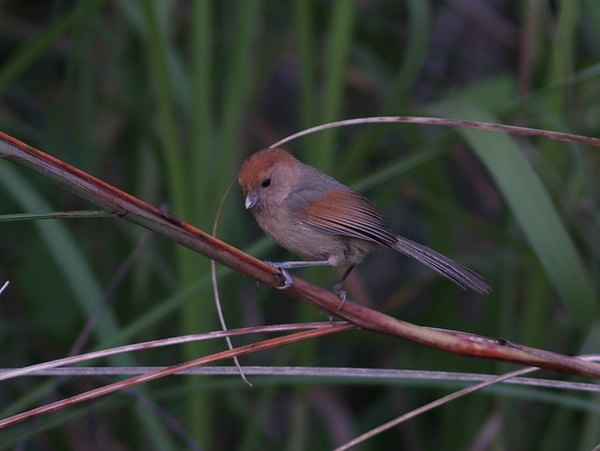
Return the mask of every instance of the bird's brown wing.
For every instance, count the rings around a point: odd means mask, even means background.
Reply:
[[[320,200],[316,200],[299,209],[298,214],[304,222],[322,231],[333,234],[371,241],[396,250],[421,262],[453,281],[463,288],[473,289],[481,293],[486,293],[491,289],[479,276],[468,269],[433,250],[405,238],[394,235],[390,228],[388,221],[372,202],[362,196],[358,193],[348,189],[331,191],[324,194]]]
[[[322,231],[333,234],[371,241],[389,247],[393,247],[397,240],[390,228],[389,222],[371,201],[354,191],[348,189],[342,190],[328,191],[318,200],[309,204],[306,208],[299,208],[298,215],[302,221]]]

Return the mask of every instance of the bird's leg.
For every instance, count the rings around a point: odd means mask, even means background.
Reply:
[[[331,263],[327,260],[322,261],[290,261],[278,262],[266,261],[266,263],[275,268],[280,270],[282,275],[284,278],[284,284],[280,287],[275,287],[282,290],[289,288],[292,285],[293,281],[288,271],[286,270],[290,269],[319,266],[331,266]],[[354,268],[354,265],[350,265],[346,270],[338,282],[334,286],[332,291],[340,297],[341,302],[337,309],[340,310],[345,303],[347,292],[341,288],[343,283]]]
[[[318,266],[331,266],[331,264],[326,260],[322,261],[292,261],[276,262],[266,261],[266,263],[275,268],[280,270],[282,275],[284,278],[284,282],[283,286],[277,288],[283,290],[288,288],[292,285],[293,281],[288,271],[286,270],[291,269]]]
[[[343,274],[339,281],[334,285],[333,290],[341,299],[342,301],[336,310],[340,310],[344,304],[346,299],[346,295],[347,295],[346,291],[342,289],[342,285],[345,280],[354,268],[354,265],[350,265]]]

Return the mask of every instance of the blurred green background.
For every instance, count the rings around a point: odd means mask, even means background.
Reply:
[[[195,0],[5,0],[0,2],[0,129],[209,232],[220,200],[245,156],[303,128],[339,119],[384,115],[428,115],[513,124],[598,137],[600,125],[600,1],[563,1],[459,0],[439,1]],[[396,232],[432,247],[482,274],[494,291],[486,297],[464,291],[419,264],[390,251],[371,256],[346,283],[349,297],[399,318],[419,324],[488,335],[567,354],[599,351],[599,149],[537,139],[515,138],[501,134],[408,125],[366,125],[321,132],[288,144],[286,150],[366,194],[389,216]],[[0,284],[9,279],[12,285],[0,297],[0,367],[17,367],[66,356],[99,304],[107,305],[84,350],[99,349],[125,343],[219,329],[209,281],[209,261],[117,218],[0,222]],[[445,383],[423,380],[418,384],[255,377],[251,389],[237,377],[174,376],[141,388],[0,431],[0,449],[62,450],[195,449],[232,450],[327,450],[450,391]],[[395,428],[357,448],[407,450],[589,450],[600,443],[600,398],[575,393],[503,389],[499,393],[471,395]],[[513,365],[453,356],[374,333],[355,331],[242,358],[242,365],[338,366],[501,373]],[[229,271],[222,271],[219,285],[229,328],[328,319],[317,310]],[[88,209],[94,206],[0,159],[0,214]],[[109,382],[107,378],[50,379],[22,378],[0,383],[1,417]],[[269,261],[293,257],[266,239],[244,207],[237,185],[226,200],[218,237]],[[219,351],[226,346],[219,340],[104,360],[97,365],[167,365]],[[322,286],[332,286],[337,273],[329,269],[314,269],[301,274]],[[257,340],[252,337],[233,339],[236,346]],[[545,371],[547,378],[578,379]]]

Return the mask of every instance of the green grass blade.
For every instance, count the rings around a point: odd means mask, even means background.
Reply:
[[[346,85],[347,64],[352,42],[352,36],[356,15],[356,0],[348,0],[334,3],[332,10],[332,19],[326,56],[327,66],[323,89],[324,93],[323,106],[322,123],[332,122],[339,119],[343,103],[343,95]],[[335,139],[339,130],[331,129],[323,132],[317,144],[306,156],[306,162],[326,172],[330,173],[333,166]]]
[[[252,77],[255,72],[255,64],[253,56],[256,51],[256,35],[261,18],[262,0],[249,0],[237,4],[235,27],[235,36],[224,89],[224,101],[220,127],[221,127],[219,139],[220,143],[216,169],[218,174],[216,190],[217,193],[224,193],[232,179],[237,162],[236,155],[239,144],[242,121],[249,97]]]
[[[86,317],[92,317],[103,298],[103,293],[100,285],[80,248],[66,227],[59,221],[35,221],[35,225],[54,258],[57,265],[63,273],[65,280],[72,291]],[[46,202],[18,171],[8,165],[0,164],[0,183],[4,188],[25,210],[33,212],[43,210],[53,210]],[[149,411],[142,406],[138,406],[135,411],[140,417],[148,432],[156,443],[161,443],[165,450],[172,449],[163,426],[153,412]],[[96,336],[99,341],[106,341],[118,333],[120,328],[110,308],[105,308],[94,330]],[[117,355],[107,358],[112,365],[119,366],[124,365],[128,366],[136,364],[135,359],[128,355]],[[140,388],[143,393],[145,388]]]
[[[91,317],[102,299],[102,291],[99,284],[79,247],[63,224],[58,221],[35,221],[35,225],[43,238],[64,275],[66,281],[78,300],[81,308],[87,317]],[[12,167],[2,163],[0,167],[0,180],[4,188],[25,210],[33,212],[44,210],[52,211],[52,209],[27,181]],[[107,339],[118,331],[119,327],[110,310],[106,310],[94,331],[99,339]],[[122,357],[115,360],[113,364],[122,366],[126,362]]]
[[[103,6],[108,0],[91,0],[84,3],[83,7],[75,7],[70,11],[58,19],[40,35],[32,41],[24,46],[14,57],[3,63],[0,72],[0,92],[4,91],[7,85],[14,81],[21,74],[34,63],[63,35],[78,21],[81,21],[89,15]]]
[[[429,1],[417,0],[409,0],[407,4],[410,20],[410,25],[407,46],[404,53],[401,64],[395,78],[390,96],[385,100],[384,115],[399,113],[399,107],[406,105],[408,99],[408,95],[413,88],[421,71],[422,65],[429,47],[429,43],[431,35],[431,14]]]
[[[431,14],[429,2],[420,0],[409,0],[407,4],[410,20],[410,26],[408,30],[408,37],[403,57],[390,88],[390,95],[383,100],[383,106],[380,114],[384,116],[404,114],[408,101],[409,95],[418,79],[429,44],[431,29]],[[388,124],[368,126],[356,137],[346,150],[335,175],[343,180],[347,180],[356,175],[365,165],[375,145],[384,133],[392,127]]]
[[[186,207],[185,172],[185,164],[179,141],[179,134],[175,109],[166,47],[170,41],[160,27],[157,12],[153,6],[154,2],[141,2],[141,7],[145,22],[148,41],[148,48],[152,72],[155,78],[157,93],[158,109],[160,116],[162,145],[164,153],[169,184],[171,192],[170,197],[174,214],[188,220],[188,211]]]
[[[294,7],[297,32],[298,32],[300,83],[300,109],[301,123],[303,128],[307,128],[314,125],[315,109],[315,86],[316,66],[315,68],[316,56],[314,46],[314,28],[311,16],[311,11],[312,1],[302,0],[294,0]],[[313,138],[308,137],[307,141]]]
[[[195,0],[192,7],[193,20],[195,24],[192,31],[192,105],[193,117],[192,122],[191,169],[197,182],[190,185],[190,195],[197,201],[197,207],[193,212],[195,223],[201,224],[206,211],[210,211],[212,189],[208,189],[214,182],[215,173],[211,164],[213,151],[211,131],[213,126],[212,103],[212,74],[213,66],[212,49],[213,43],[211,21],[212,13],[211,2],[207,0]]]
[[[459,128],[460,133],[485,165],[511,209],[551,282],[580,327],[586,329],[597,319],[600,313],[595,291],[589,275],[562,221],[549,196],[537,175],[512,138],[507,135]],[[472,104],[459,101],[449,101],[427,108],[428,112],[436,115],[460,119],[475,120],[495,123],[499,122],[491,113]]]

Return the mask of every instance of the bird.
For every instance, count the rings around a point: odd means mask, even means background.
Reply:
[[[367,255],[376,250],[392,249],[413,258],[441,274],[464,289],[470,289],[482,294],[488,293],[491,289],[479,275],[458,263],[427,247],[392,232],[389,221],[372,201],[328,175],[300,161],[288,152],[278,148],[267,148],[253,153],[243,163],[236,177],[244,195],[244,206],[252,213],[261,229],[276,243],[300,257],[302,261],[266,262],[280,270],[285,279],[282,289],[288,288],[292,282],[287,269],[315,266],[348,267],[334,289],[342,298],[342,306],[346,295],[341,288],[343,282],[355,265],[360,264]]]

